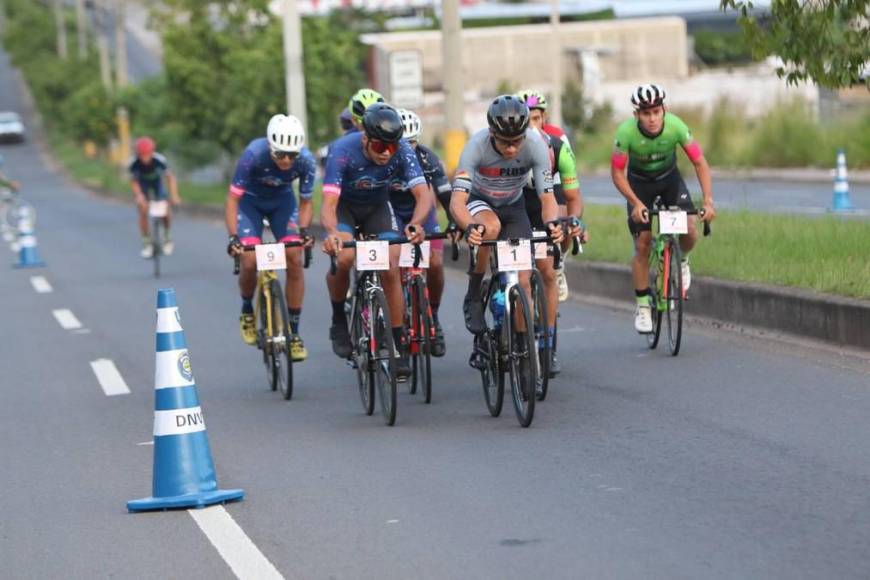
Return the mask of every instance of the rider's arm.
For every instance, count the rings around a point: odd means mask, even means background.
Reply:
[[[702,204],[705,210],[712,216],[713,201],[712,190],[712,180],[709,166],[701,148],[697,141],[695,141],[689,128],[679,119],[673,120],[678,122],[678,140],[685,153],[694,166],[702,191],[703,199]]]
[[[320,219],[321,225],[330,237],[337,234],[338,227],[337,212],[337,206],[340,198],[343,174],[347,158],[342,152],[335,152],[336,147],[331,147],[327,159],[322,191],[323,197]]]
[[[300,197],[298,223],[300,228],[309,228],[313,218],[313,207],[312,200],[314,184],[316,173],[316,164],[313,156],[305,148],[301,156],[305,156],[305,167],[299,178],[299,199]]]
[[[175,205],[179,204],[181,200],[178,192],[177,181],[175,175],[171,171],[167,171],[165,175],[166,175],[167,183],[170,195],[172,201]]]
[[[467,203],[471,192],[474,172],[478,162],[478,152],[474,150],[473,143],[468,143],[463,150],[454,176],[453,189],[450,201],[450,213],[460,230],[466,230],[474,220],[467,208]]]
[[[557,162],[557,166],[562,185],[567,207],[567,212],[569,216],[582,217],[583,211],[583,204],[582,195],[579,188],[575,157],[570,145],[567,141],[563,141]]]
[[[401,141],[399,152],[403,165],[403,179],[407,188],[415,199],[415,207],[410,223],[416,226],[422,226],[435,204],[435,200],[418,160],[416,154],[407,142]]]
[[[245,193],[249,177],[253,159],[252,155],[247,148],[237,164],[234,175],[228,190],[228,194],[225,206],[225,222],[227,229],[229,235],[237,235],[237,225],[239,201]]]
[[[240,197],[234,194],[232,188],[231,188],[227,196],[225,207],[225,222],[227,231],[230,236],[237,235],[238,206]]]
[[[543,221],[547,223],[558,219],[558,204],[553,193],[553,175],[548,146],[542,141],[531,141],[527,144],[532,148],[533,162],[532,169],[533,179],[537,194],[541,201],[542,207],[541,212]]]
[[[630,138],[627,134],[622,134],[630,132],[627,124],[623,124],[618,128],[614,144],[614,149],[611,158],[611,176],[615,187],[633,208],[641,203],[633,191],[627,179],[626,171],[629,161],[629,147],[628,143]]]

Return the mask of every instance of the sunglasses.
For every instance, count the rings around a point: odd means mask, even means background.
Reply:
[[[399,143],[389,143],[374,139],[370,139],[369,142],[371,149],[377,154],[382,154],[387,152],[391,155],[395,154],[399,147]]]
[[[274,159],[279,160],[287,159],[288,158],[292,160],[298,156],[298,152],[291,152],[277,151],[271,150],[271,154]]]
[[[525,139],[525,135],[512,139],[507,139],[494,135],[493,136],[494,140],[501,146],[504,148],[507,148],[512,146],[517,147],[521,146],[521,145]]]

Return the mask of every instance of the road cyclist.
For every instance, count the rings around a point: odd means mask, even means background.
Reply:
[[[176,179],[165,156],[156,151],[156,143],[151,137],[141,136],[135,141],[134,148],[135,152],[129,161],[127,167],[130,179],[130,186],[133,192],[138,214],[138,221],[142,242],[140,254],[143,259],[150,259],[154,257],[155,249],[152,237],[149,221],[153,218],[161,219],[163,224],[163,234],[158,251],[168,256],[174,252],[174,245],[170,234],[171,216],[171,205],[178,205],[181,200],[179,196]]]

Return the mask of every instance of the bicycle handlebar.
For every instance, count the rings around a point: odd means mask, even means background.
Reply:
[[[387,242],[390,246],[395,245],[399,245],[407,243],[411,243],[409,239],[404,237],[387,240],[358,240],[361,241],[382,241]],[[330,275],[335,275],[337,271],[337,256],[330,253]],[[356,248],[357,240],[342,241],[341,249]],[[415,252],[414,260],[415,264],[415,267],[418,266],[421,258],[420,252]],[[440,239],[427,236],[423,239]],[[442,234],[432,234],[434,237]]]
[[[296,247],[305,247],[303,267],[307,269],[310,265],[312,258],[311,250],[310,246],[305,245],[316,239],[312,236],[306,236],[301,240],[296,240],[285,242],[276,242],[283,244],[285,248]],[[240,271],[240,254],[233,256],[234,264],[233,274],[238,275]],[[257,245],[241,245],[241,251],[244,252],[255,251]]]
[[[701,209],[683,210],[681,209],[677,211],[684,211],[688,215],[697,215],[701,217],[705,216],[705,211],[702,207]],[[670,211],[664,208],[659,209],[644,209],[643,211],[649,220],[649,216],[658,215],[662,211]],[[711,229],[710,222],[704,220],[703,235],[707,238],[711,233]]]

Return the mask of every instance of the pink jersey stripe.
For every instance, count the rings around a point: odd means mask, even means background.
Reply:
[[[261,243],[261,238],[257,237],[243,237],[239,239],[242,244],[247,246],[252,245],[257,245]]]
[[[244,188],[239,187],[235,185],[230,185],[229,190],[229,192],[232,196],[237,197],[241,197],[243,196],[245,192]]]
[[[700,146],[697,142],[693,141],[684,147],[684,150],[688,158],[693,162],[698,160],[704,155]]]
[[[333,184],[324,184],[322,190],[324,195],[330,195],[339,196],[341,192],[340,186]]]
[[[615,151],[612,155],[611,160],[611,167],[620,171],[624,170],[627,165],[628,161],[628,155],[619,151]]]

